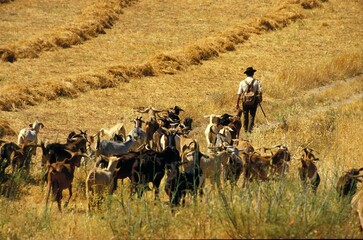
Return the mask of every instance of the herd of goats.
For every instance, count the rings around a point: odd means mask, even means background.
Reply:
[[[19,131],[17,143],[0,140],[0,184],[6,183],[11,175],[21,170],[28,174],[32,157],[36,155],[37,148],[41,148],[42,152],[41,164],[47,170],[44,179],[48,187],[46,203],[51,195],[53,201],[57,201],[59,210],[61,211],[62,190],[69,189],[69,197],[66,202],[65,207],[72,196],[72,183],[76,167],[80,167],[88,159],[92,159],[95,166],[89,171],[86,181],[86,193],[89,211],[100,204],[104,194],[111,194],[116,190],[118,179],[130,178],[130,195],[131,199],[136,193],[140,199],[144,191],[150,190],[149,183],[152,183],[156,200],[159,196],[159,188],[161,181],[165,176],[165,191],[172,207],[185,204],[185,199],[187,192],[193,196],[202,195],[207,178],[214,188],[221,186],[221,177],[233,187],[242,175],[243,187],[253,181],[266,181],[285,177],[288,170],[291,154],[286,146],[280,145],[269,148],[255,149],[249,141],[240,139],[239,134],[242,126],[241,119],[242,111],[238,110],[236,115],[225,114],[221,115],[212,114],[208,116],[209,120],[205,133],[208,148],[205,152],[201,152],[200,145],[197,140],[189,137],[192,127],[193,120],[189,117],[181,120],[179,114],[184,110],[177,106],[166,110],[159,110],[152,107],[135,109],[139,114],[148,114],[148,118],[144,121],[141,116],[134,119],[134,127],[127,135],[123,122],[108,129],[102,128],[94,135],[88,136],[86,131],[79,130],[70,132],[65,143],[52,143],[42,141],[38,143],[39,130],[45,126],[38,121]],[[358,211],[361,226],[363,230],[363,190],[357,192],[357,185],[363,175],[359,175],[363,168],[358,169],[351,169],[339,178],[336,188],[339,195],[344,198],[351,198],[352,207]],[[320,182],[320,178],[317,167],[314,162],[319,160],[314,154],[314,149],[304,147],[301,152],[299,172],[300,179],[305,186],[316,192]]]

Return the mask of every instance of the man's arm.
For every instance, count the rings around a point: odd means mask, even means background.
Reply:
[[[262,101],[262,87],[260,81],[258,81],[258,99],[261,104]]]

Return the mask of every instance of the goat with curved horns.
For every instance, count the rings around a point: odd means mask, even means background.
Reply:
[[[142,120],[142,116],[140,117],[136,117],[136,119],[130,121],[133,122],[134,122],[135,126],[128,134],[128,139],[130,139],[132,138],[137,141],[136,144],[135,148],[138,148],[146,144],[147,137],[146,133],[142,128],[142,123],[146,123]]]
[[[319,161],[319,158],[316,158],[314,154],[312,153],[314,150],[310,148],[306,147],[304,148],[303,149],[303,153],[301,157],[301,162],[302,166],[299,169],[299,174],[301,181],[311,187],[314,193],[316,193],[316,191],[320,183],[320,177],[318,173],[317,168],[313,161]]]

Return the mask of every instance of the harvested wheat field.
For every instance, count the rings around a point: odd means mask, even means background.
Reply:
[[[332,0],[261,0],[257,1],[235,0],[222,1],[204,0],[112,0],[108,1],[94,0],[0,0],[0,134],[1,154],[0,239],[142,239],[299,238],[363,238],[357,212],[352,209],[349,196],[340,198],[336,188],[337,180],[351,168],[363,168],[363,2],[359,0],[344,1]],[[109,128],[118,123],[123,123],[127,133],[135,127],[131,121],[141,116],[146,122],[148,115],[134,110],[149,107],[165,110],[178,106],[185,110],[180,113],[181,120],[190,117],[194,120],[188,137],[197,140],[202,153],[209,154],[205,131],[211,114],[236,114],[237,89],[246,68],[251,66],[257,70],[254,77],[261,82],[263,93],[262,106],[266,117],[258,106],[253,133],[247,135],[242,128],[239,140],[248,140],[257,152],[278,145],[286,146],[290,153],[289,170],[283,178],[249,180],[246,169],[251,169],[251,156],[241,150],[239,154],[243,159],[242,173],[234,188],[222,178],[220,187],[213,187],[208,178],[204,187],[204,195],[194,198],[188,193],[184,206],[171,207],[165,188],[168,184],[165,175],[160,184],[160,199],[154,200],[154,191],[146,191],[141,198],[134,196],[130,200],[131,182],[128,178],[118,181],[118,186],[112,195],[105,195],[99,208],[88,210],[86,191],[86,179],[98,159],[92,152],[98,146],[94,141],[86,152],[87,156],[79,167],[75,167],[71,189],[73,193],[67,207],[63,206],[70,195],[67,189],[63,190],[62,208],[60,213],[56,201],[46,201],[49,186],[42,180],[49,168],[49,176],[56,176],[58,170],[70,171],[72,163],[62,162],[57,169],[53,165],[41,164],[43,155],[40,144],[65,143],[71,131],[86,131],[88,140],[103,128]],[[36,120],[45,125],[38,131],[38,146],[28,168],[13,169],[10,163],[15,161],[18,150],[11,150],[6,160],[6,145],[12,142],[18,144],[18,133]],[[314,162],[321,180],[316,193],[299,179],[303,149],[312,149],[319,161]],[[358,182],[356,191],[363,190],[363,185]],[[266,165],[269,170],[273,164],[272,160]],[[271,152],[267,151],[261,154],[268,157]]]

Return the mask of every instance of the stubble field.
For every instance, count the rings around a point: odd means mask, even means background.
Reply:
[[[37,119],[46,125],[40,132],[41,140],[64,142],[69,132],[78,128],[93,134],[103,127],[110,127],[123,118],[128,132],[132,127],[131,120],[138,116],[132,108],[153,106],[162,110],[177,105],[183,108],[182,117],[190,116],[194,119],[192,135],[201,145],[202,151],[206,151],[206,141],[203,134],[209,120],[203,116],[210,114],[234,113],[237,88],[246,67],[252,66],[257,70],[255,77],[261,81],[264,93],[263,107],[268,119],[268,123],[259,108],[254,133],[247,136],[243,132],[241,138],[250,140],[254,147],[269,147],[279,144],[287,145],[293,156],[287,180],[279,182],[264,182],[244,189],[240,186],[232,191],[227,184],[218,192],[207,185],[207,193],[201,201],[194,202],[189,198],[185,206],[172,215],[162,186],[160,201],[154,201],[152,192],[139,200],[129,201],[128,180],[107,201],[98,213],[88,214],[84,190],[84,181],[90,166],[77,169],[74,185],[74,195],[67,209],[60,214],[55,203],[48,209],[44,206],[46,189],[42,182],[41,149],[33,160],[30,177],[19,181],[19,186],[10,198],[0,197],[0,237],[12,239],[77,238],[84,239],[127,238],[362,238],[357,217],[348,203],[339,201],[334,187],[339,176],[351,167],[362,168],[363,72],[363,3],[359,0],[346,1],[330,0],[271,0],[257,1],[233,0],[218,2],[210,0],[172,2],[163,0],[113,0],[106,3],[98,0],[69,1],[13,0],[0,4],[0,86],[0,139],[16,142],[18,131]],[[300,165],[301,146],[308,146],[318,151],[320,160],[317,164],[322,180],[316,195],[306,192],[299,184],[297,169]]]

